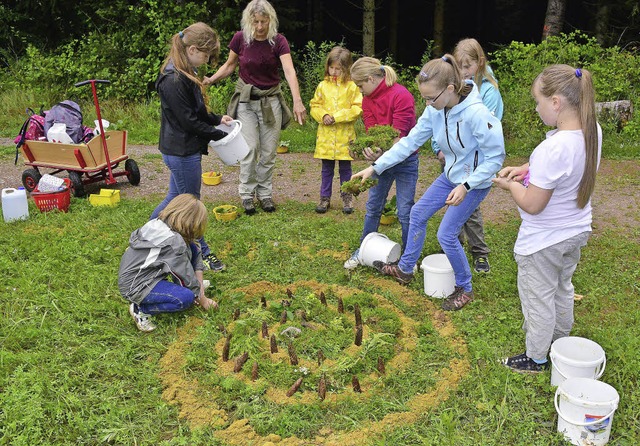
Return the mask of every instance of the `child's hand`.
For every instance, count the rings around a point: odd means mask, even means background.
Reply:
[[[521,166],[512,166],[506,167],[500,170],[497,175],[501,178],[505,177],[504,178],[515,181],[522,181],[527,174],[529,169],[528,168],[528,164]]]
[[[229,126],[232,124],[233,120],[233,118],[232,117],[227,115],[223,115],[221,119],[221,123],[226,125]]]
[[[375,172],[373,168],[373,166],[369,166],[369,167],[363,170],[352,175],[351,179],[358,177],[362,178],[362,182],[363,181],[367,179],[372,176]]]
[[[323,124],[326,125],[333,125],[335,122],[335,120],[332,115],[326,114],[323,117]]]
[[[512,181],[506,177],[508,176],[499,176],[497,177],[492,179],[491,181],[498,187],[504,190],[509,190],[510,186],[509,185]],[[497,174],[500,175],[500,173]]]
[[[198,299],[196,299],[195,303],[200,306],[205,310],[213,309],[217,309],[219,304],[215,301],[206,297],[202,296]]]
[[[377,160],[383,153],[382,149],[375,147],[376,148],[365,147],[363,150],[363,154],[366,160],[373,162]]]
[[[446,200],[444,204],[455,206],[459,205],[463,201],[466,196],[467,192],[466,188],[461,184],[456,187],[451,191]]]

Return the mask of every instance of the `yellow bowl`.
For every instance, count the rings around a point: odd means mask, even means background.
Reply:
[[[221,173],[213,171],[211,171],[202,174],[202,180],[205,185],[216,185],[220,184],[222,175]]]
[[[287,153],[289,150],[290,149],[286,146],[278,146],[276,151],[280,154]]]
[[[380,224],[385,225],[390,225],[396,222],[397,220],[397,216],[395,215],[381,215],[380,220]]]
[[[237,218],[237,207],[232,205],[221,205],[214,208],[213,210],[216,220],[221,221],[231,221]]]

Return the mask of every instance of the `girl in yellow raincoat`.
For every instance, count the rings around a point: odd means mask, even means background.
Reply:
[[[359,89],[350,78],[350,68],[353,62],[351,52],[345,48],[337,46],[330,51],[327,57],[325,65],[325,79],[320,82],[310,103],[311,109],[311,116],[319,123],[314,158],[322,159],[320,202],[316,208],[316,212],[325,213],[329,208],[336,160],[338,160],[339,168],[340,184],[351,179],[352,172],[351,163],[352,159],[349,154],[349,141],[354,140],[356,136],[355,129],[355,122],[362,113],[362,95]],[[341,193],[343,204],[343,213],[348,214],[353,213],[353,195]]]

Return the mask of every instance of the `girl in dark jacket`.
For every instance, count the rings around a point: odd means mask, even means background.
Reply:
[[[226,132],[216,129],[219,124],[231,125],[232,117],[225,115],[221,116],[208,112],[202,92],[202,82],[197,76],[197,68],[209,62],[211,58],[215,58],[219,51],[219,41],[216,32],[206,24],[200,22],[191,25],[173,36],[170,51],[161,69],[156,85],[161,103],[161,122],[159,148],[164,162],[170,171],[169,189],[165,198],[152,213],[151,219],[157,218],[159,214],[173,198],[180,194],[191,193],[200,199],[202,166],[201,164],[202,154],[207,154],[208,143],[212,140],[218,140],[226,136]],[[205,269],[221,270],[225,267],[210,250],[206,242],[201,237],[200,242]]]

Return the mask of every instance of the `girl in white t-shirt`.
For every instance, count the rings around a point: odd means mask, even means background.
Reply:
[[[518,167],[504,167],[492,181],[501,188],[510,192],[519,209],[522,222],[514,249],[518,270],[518,287],[524,319],[523,328],[526,334],[526,353],[504,359],[504,364],[514,370],[521,372],[541,372],[548,368],[547,355],[553,340],[569,335],[574,321],[573,314],[574,289],[571,280],[580,257],[581,248],[586,245],[591,229],[592,216],[590,198],[594,189],[596,173],[599,164],[602,140],[601,128],[596,121],[594,91],[591,74],[586,70],[576,69],[566,65],[553,65],[548,67],[534,80],[532,91],[538,113],[544,124],[555,127],[534,150],[528,163]]]

